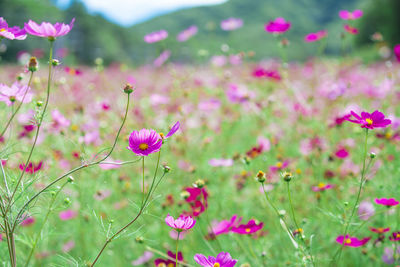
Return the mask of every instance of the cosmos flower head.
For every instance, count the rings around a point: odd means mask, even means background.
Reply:
[[[20,29],[18,26],[10,27],[8,25],[6,21],[3,17],[0,17],[0,40],[4,38],[11,40],[15,40],[13,39],[20,40],[24,40],[27,36],[26,32],[24,29]]]
[[[355,20],[361,18],[363,15],[363,11],[361,10],[354,10],[353,12],[346,10],[340,10],[339,13],[339,17],[344,20]]]
[[[231,255],[227,252],[221,252],[215,257],[211,256],[207,257],[201,254],[197,254],[194,256],[194,260],[200,265],[204,267],[233,267],[237,263],[237,259],[232,259]]]
[[[144,41],[147,43],[154,43],[159,42],[167,38],[168,36],[168,32],[165,30],[162,30],[158,31],[152,32],[144,36]]]
[[[370,239],[370,237],[365,238],[363,239],[359,239],[355,237],[351,237],[348,235],[346,235],[345,239],[343,235],[337,237],[336,242],[342,245],[352,247],[359,247],[365,245]]]
[[[373,129],[376,128],[384,128],[391,124],[391,120],[390,119],[386,119],[384,114],[381,112],[377,110],[376,109],[373,113],[363,112],[362,111],[360,116],[353,111],[349,114],[353,116],[345,118],[345,120],[361,125],[361,128]]]
[[[8,87],[8,86],[4,84],[0,84],[0,101],[4,102],[9,106],[13,105],[16,101],[18,101],[24,103],[28,103],[32,101],[33,95],[30,90],[31,90],[31,88],[25,85],[20,84],[19,82],[15,82],[11,87]]]
[[[258,225],[254,219],[252,219],[246,224],[242,224],[236,227],[233,227],[231,231],[238,234],[251,234],[256,232],[262,229],[264,225],[265,224],[261,222]]]
[[[398,232],[393,232],[391,236],[390,235],[389,240],[394,241],[400,241],[400,231],[396,231]]]
[[[241,221],[242,219],[242,217],[238,218],[237,214],[233,215],[229,221],[227,220],[223,220],[219,222],[217,222],[213,225],[212,230],[213,234],[217,236],[217,235],[226,234],[230,232],[233,227],[237,227]]]
[[[232,31],[241,28],[243,25],[243,20],[239,18],[232,18],[232,17],[222,21],[220,25],[222,30],[227,31]]]
[[[323,191],[333,188],[333,185],[330,184],[320,183],[316,186],[313,186],[312,189],[312,191],[317,192]]]
[[[316,33],[311,33],[305,36],[304,38],[305,42],[315,42],[320,40],[326,37],[327,35],[327,31],[325,30],[321,30],[323,31],[314,32]]]
[[[180,42],[184,42],[188,40],[192,37],[197,34],[198,30],[198,27],[194,25],[193,25],[188,28],[184,30],[177,35],[177,40]]]
[[[350,34],[351,34],[355,35],[359,33],[359,30],[358,29],[347,24],[346,23],[343,27],[345,31],[349,33]]]
[[[374,232],[375,233],[382,234],[386,232],[390,231],[390,230],[389,226],[388,228],[378,227],[379,228],[370,227],[370,231]]]
[[[74,25],[75,19],[74,17],[69,24],[60,23],[58,22],[54,24],[48,23],[50,22],[42,22],[40,25],[30,19],[28,23],[25,23],[24,29],[28,34],[36,36],[45,38],[49,38],[49,40],[54,40],[55,38],[63,36],[69,33],[72,29]]]
[[[43,161],[38,162],[37,164],[30,162],[26,168],[25,169],[25,164],[23,163],[19,165],[19,169],[21,170],[25,170],[25,172],[32,174],[36,173],[37,172],[41,169],[43,165]]]
[[[395,45],[393,50],[394,52],[394,54],[398,62],[400,62],[400,44],[396,44],[398,45]]]
[[[179,232],[182,231],[191,229],[195,225],[196,221],[190,216],[185,216],[181,215],[179,218],[175,219],[170,215],[168,214],[165,220],[166,224],[172,228]]]
[[[269,21],[265,26],[265,30],[270,33],[276,34],[280,34],[284,33],[290,29],[291,25],[291,23],[283,18],[282,17],[278,17],[273,21]]]
[[[382,198],[378,199],[379,198],[375,199],[375,203],[379,205],[383,205],[389,207],[398,205],[400,202],[393,198],[388,199],[386,198]]]

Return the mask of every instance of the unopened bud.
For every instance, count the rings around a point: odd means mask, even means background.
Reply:
[[[167,173],[171,171],[171,169],[168,165],[164,165],[163,167],[164,169],[164,173]]]
[[[126,94],[129,94],[133,92],[133,86],[131,84],[127,83],[124,88],[125,89],[123,89]]]
[[[38,62],[36,57],[31,57],[28,64],[28,69],[30,72],[34,72],[38,70]]]
[[[23,74],[19,74],[17,77],[17,80],[20,81],[23,79]]]
[[[140,236],[138,237],[136,237],[135,241],[138,243],[142,244],[143,242],[144,244],[144,238]]]
[[[37,101],[36,104],[37,107],[39,107],[43,106],[43,102],[41,101]]]
[[[71,204],[71,200],[69,198],[65,198],[64,200],[64,204],[67,205]]]
[[[51,63],[53,66],[57,66],[61,64],[61,62],[59,60],[55,59],[53,59]]]
[[[71,183],[74,181],[74,178],[71,176],[68,177],[68,182]]]
[[[205,181],[201,179],[199,179],[195,181],[194,186],[198,188],[203,188],[205,184]]]
[[[376,154],[373,152],[370,153],[370,158],[373,159],[376,157]]]
[[[282,174],[284,181],[289,182],[290,182],[292,178],[293,178],[292,173],[288,172],[285,172]]]
[[[251,164],[250,163],[250,158],[247,156],[246,155],[243,159],[243,162],[247,165]]]
[[[258,172],[256,177],[257,177],[258,182],[262,183],[265,182],[266,178],[265,177],[265,173],[261,171]]]

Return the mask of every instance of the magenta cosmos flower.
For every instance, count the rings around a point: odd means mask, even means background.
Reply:
[[[20,28],[16,26],[12,27],[8,27],[8,25],[6,21],[3,17],[0,17],[0,41],[2,38],[6,38],[12,40],[16,39],[19,40],[23,40],[27,37],[26,32],[24,29],[20,29]]]
[[[379,198],[375,199],[376,204],[380,205],[389,206],[387,207],[394,206],[395,206],[399,204],[399,200],[398,202],[397,200],[393,198],[388,199],[386,198],[377,199]]]
[[[243,20],[239,18],[228,18],[228,19],[221,21],[221,23],[220,25],[222,30],[227,31],[232,31],[241,28],[243,25]]]
[[[359,33],[358,29],[347,24],[346,24],[343,26],[345,31],[349,33],[354,35]]]
[[[165,220],[166,224],[174,229],[179,232],[190,229],[194,226],[196,222],[193,218],[189,216],[185,216],[181,215],[179,218],[175,219],[171,216],[168,214]]]
[[[316,186],[313,186],[312,189],[312,191],[316,192],[325,191],[325,190],[333,188],[333,185],[329,184],[320,183]]]
[[[184,30],[177,35],[177,40],[180,42],[184,42],[188,40],[192,37],[197,34],[198,30],[198,27],[194,25],[193,25],[188,28]]]
[[[340,11],[339,12],[339,17],[344,20],[354,20],[362,17],[363,13],[363,11],[361,10],[355,10],[352,12],[351,12],[347,10],[342,10]]]
[[[256,223],[254,219],[252,219],[246,224],[242,224],[236,227],[233,227],[231,231],[238,234],[251,234],[261,230],[264,224],[262,222],[258,224]]]
[[[400,62],[400,44],[397,44],[394,48],[394,53],[398,62]]]
[[[305,36],[304,38],[305,42],[315,42],[320,40],[321,39],[325,38],[327,35],[327,31],[325,30],[321,30],[323,31],[314,32],[316,33],[311,33]]]
[[[380,234],[382,234],[386,232],[390,231],[390,230],[389,226],[388,228],[384,228],[380,227],[376,228],[370,227],[370,230],[373,232]]]
[[[155,43],[163,40],[167,38],[168,36],[168,32],[165,30],[162,30],[154,32],[148,34],[144,36],[144,41],[147,43]]]
[[[226,252],[220,252],[217,256],[216,258],[212,256],[207,257],[201,254],[197,254],[194,256],[194,260],[199,264],[202,266],[207,267],[234,267],[237,262],[237,260],[233,259],[232,258],[230,254]]]
[[[69,33],[73,27],[74,25],[75,18],[73,18],[70,23],[71,24],[58,23],[60,22],[55,23],[54,25],[48,22],[43,22],[39,25],[35,22],[31,20],[30,19],[28,23],[25,23],[25,28],[24,26],[25,31],[31,35],[53,39],[57,37],[63,36]]]
[[[9,106],[10,106],[17,101],[25,103],[28,103],[32,101],[33,94],[30,91],[30,87],[21,84],[17,82],[16,82],[10,87],[8,87],[8,86],[4,84],[0,84],[0,101],[4,102]]]
[[[213,234],[217,236],[218,235],[225,234],[230,232],[232,228],[238,226],[240,222],[242,219],[242,217],[238,218],[237,214],[233,215],[229,221],[227,220],[223,220],[214,224],[212,228]]]
[[[265,25],[265,30],[270,33],[281,34],[289,30],[291,26],[291,23],[287,21],[285,21],[285,19],[281,17],[279,17],[274,20],[275,21],[270,21],[269,23]]]
[[[351,115],[355,118],[354,119],[350,117],[345,118],[345,120],[355,123],[360,124],[362,128],[372,129],[377,128],[382,128],[386,127],[391,124],[391,120],[387,119],[385,119],[385,115],[381,112],[377,110],[376,110],[371,114],[367,112],[361,112],[361,115],[356,114],[353,110],[350,114]]]
[[[400,241],[400,233],[399,231],[397,232],[393,232],[391,236],[388,238],[392,241]]]
[[[348,235],[347,234],[345,239],[343,235],[337,237],[336,242],[343,245],[343,241],[344,242],[344,246],[355,247],[359,247],[365,245],[370,239],[370,237],[369,237],[362,239],[361,240],[355,237],[351,237]]]

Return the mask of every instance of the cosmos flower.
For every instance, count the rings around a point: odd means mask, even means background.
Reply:
[[[165,137],[165,139],[169,138],[170,137],[176,133],[180,128],[180,123],[178,120],[172,127],[168,133]]]
[[[267,32],[277,34],[281,34],[289,30],[291,26],[291,23],[287,21],[285,21],[285,19],[281,17],[279,17],[274,20],[275,21],[270,21],[269,23],[265,25],[265,29]]]
[[[333,185],[329,184],[319,183],[317,186],[313,186],[312,189],[312,191],[317,192],[321,191],[325,191],[325,190],[333,188]]]
[[[388,206],[386,207],[394,206],[398,205],[400,202],[393,198],[388,199],[386,198],[377,199],[379,198],[375,199],[376,204],[381,205]]]
[[[228,18],[228,19],[221,21],[221,23],[220,25],[222,30],[227,31],[232,31],[241,28],[243,25],[243,20],[239,18]]]
[[[20,28],[16,26],[12,27],[8,27],[8,25],[6,21],[3,17],[0,17],[0,41],[3,37],[4,38],[12,40],[16,39],[17,40],[24,40],[27,36],[25,30]]]
[[[188,40],[192,37],[197,34],[198,30],[198,27],[194,25],[193,25],[188,28],[184,30],[177,35],[177,40],[180,42],[184,42]]]
[[[347,24],[346,23],[343,27],[345,31],[349,33],[354,35],[359,33],[358,29]]]
[[[395,45],[393,51],[394,49],[394,54],[398,62],[400,62],[400,44],[396,44],[398,45]]]
[[[262,229],[264,223],[260,222],[262,223],[257,224],[254,219],[252,219],[246,224],[242,224],[236,227],[233,227],[231,231],[238,234],[251,234],[256,232]]]
[[[25,23],[24,29],[28,34],[40,37],[48,38],[53,39],[57,37],[63,36],[69,33],[72,29],[74,25],[75,19],[74,17],[69,24],[60,23],[58,22],[54,24],[54,25],[48,22],[43,22],[39,25],[35,22],[31,20],[30,19],[28,23]]]
[[[335,156],[339,158],[343,159],[348,157],[349,153],[346,149],[347,148],[342,148],[344,147],[340,148],[335,152]]]
[[[133,131],[130,136],[129,139],[129,145],[127,148],[139,156],[147,156],[152,153],[157,152],[159,151],[162,145],[162,139],[158,133],[154,130],[143,129],[139,131]]]
[[[8,86],[4,84],[0,84],[0,101],[4,102],[9,106],[13,105],[16,101],[27,103],[31,102],[34,95],[30,92],[31,88],[25,85],[20,84],[19,82],[15,82],[11,87],[8,87]]]
[[[346,10],[340,10],[339,13],[339,17],[344,20],[354,20],[362,17],[363,15],[363,11],[361,10],[354,10],[353,12]]]
[[[327,31],[325,30],[321,30],[323,31],[314,32],[316,33],[311,33],[305,36],[304,38],[305,42],[315,42],[320,40],[326,37],[327,35]]]
[[[43,164],[43,161],[38,162],[40,163],[35,164],[31,162],[30,162],[26,168],[25,169],[25,164],[23,163],[19,165],[19,169],[21,170],[25,170],[25,172],[32,174],[36,173],[38,171],[42,168]]]
[[[355,247],[359,247],[365,245],[370,239],[370,237],[365,238],[363,239],[359,239],[355,237],[351,237],[348,235],[347,234],[345,239],[343,235],[337,237],[336,242],[343,245],[343,241],[344,242],[344,246]]]
[[[130,263],[134,266],[144,265],[142,264],[144,264],[151,260],[151,258],[155,255],[150,251],[145,251],[142,256],[141,256],[135,260]]]
[[[368,201],[362,201],[359,206],[358,211],[358,215],[361,220],[368,220],[369,218],[375,214],[375,209],[372,203]]]
[[[51,114],[52,116],[52,124],[51,126],[53,131],[58,133],[64,129],[64,128],[68,128],[70,125],[70,121],[65,117],[64,117],[58,109],[54,109]]]
[[[385,247],[384,250],[384,252],[382,256],[382,261],[390,265],[397,263],[399,263],[400,259],[400,247],[396,247],[398,248],[395,250],[391,247]]]
[[[25,226],[30,226],[34,224],[36,220],[33,216],[27,215],[25,215],[21,223],[19,224],[22,226],[27,227]]]
[[[63,221],[71,220],[72,219],[78,216],[78,212],[73,210],[67,209],[69,210],[61,211],[59,214],[59,218]]]
[[[188,230],[192,228],[195,225],[196,221],[192,217],[188,216],[182,216],[182,214],[179,218],[175,219],[171,216],[168,214],[165,220],[166,224],[171,227],[175,229],[179,232],[184,230]]]
[[[153,62],[153,64],[155,67],[159,67],[163,65],[169,58],[171,54],[171,51],[170,50],[167,50],[163,51]]]
[[[399,241],[400,239],[400,231],[396,231],[398,232],[393,232],[391,236],[388,238],[392,241]]]
[[[233,227],[237,227],[240,222],[241,222],[242,218],[243,217],[238,218],[237,214],[233,215],[229,221],[227,220],[223,220],[219,222],[214,223],[213,227],[212,228],[212,234],[219,235],[229,233]]]
[[[168,36],[168,32],[165,30],[159,30],[161,31],[152,32],[144,36],[144,41],[147,43],[155,43],[163,40],[167,38]]]
[[[362,111],[360,116],[353,111],[352,110],[350,114],[354,117],[354,119],[350,117],[345,118],[345,120],[349,121],[354,123],[361,124],[361,128],[373,129],[376,128],[384,128],[391,124],[391,120],[390,119],[386,119],[384,114],[381,112],[377,110],[376,109],[373,113],[363,112]]]
[[[220,252],[217,256],[216,258],[212,256],[207,257],[201,254],[197,254],[194,256],[194,260],[200,265],[204,267],[234,267],[237,262],[237,260],[233,259],[232,258],[230,254],[226,252]]]
[[[224,158],[220,159],[214,158],[210,160],[209,160],[208,164],[214,167],[219,167],[223,166],[224,167],[228,167],[233,165],[233,160],[231,159],[222,159]]]
[[[169,257],[167,260],[159,258],[154,261],[155,266],[158,267],[175,267],[176,265],[175,260],[170,260],[172,259],[176,259],[176,254],[170,251],[168,251],[167,254]],[[181,252],[178,252],[177,259],[180,262],[184,261],[183,260],[183,256]]]
[[[390,231],[390,230],[389,226],[388,228],[381,228],[383,227],[376,228],[370,227],[370,230],[373,232],[380,234]]]
[[[270,166],[269,170],[274,173],[280,170],[284,169],[289,166],[289,161],[287,160],[282,162],[280,161],[275,164],[276,165]]]

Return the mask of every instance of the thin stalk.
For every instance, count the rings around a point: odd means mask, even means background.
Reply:
[[[178,231],[178,234],[176,242],[176,247],[175,262],[175,266],[178,267],[179,267],[178,262],[178,247],[179,241],[180,231]]]
[[[21,173],[14,190],[10,197],[8,206],[6,210],[6,214],[7,213],[13,203],[13,198],[22,180],[27,168],[34,150],[36,145],[39,134],[44,117],[48,106],[50,95],[51,82],[52,66],[52,60],[54,41],[50,41],[49,63],[48,79],[47,88],[46,99],[43,111],[39,119],[35,136],[34,141],[32,146],[28,157],[25,163],[25,166]]]
[[[142,201],[141,206],[143,206],[145,195],[145,181],[144,166],[145,166],[144,163],[144,156],[142,156],[142,175],[143,173],[142,178]]]
[[[349,218],[346,223],[345,230],[343,236],[345,240],[350,225],[360,198],[363,185],[365,181],[365,175],[367,152],[368,128],[367,130],[366,128],[364,147],[363,164],[360,182],[356,200],[353,206],[351,214]],[[343,248],[345,245],[344,239],[343,242],[342,246],[340,246],[339,254],[337,262],[339,264],[340,260]],[[332,259],[335,260],[335,259],[336,258]]]
[[[11,116],[3,130],[1,131],[0,136],[1,138],[4,135],[11,123],[14,118],[19,111],[27,94],[29,90],[33,75],[34,72],[31,71],[31,72],[26,91],[25,91],[22,99],[19,104],[15,110],[16,111],[13,111]]]
[[[30,203],[56,183],[74,173],[84,168],[96,165],[103,162],[105,160],[110,156],[115,148],[118,139],[124,125],[125,124],[128,112],[130,99],[129,95],[128,93],[127,99],[127,103],[124,117],[113,144],[109,152],[101,159],[97,161],[77,167],[60,176],[37,193],[26,202],[20,210],[18,214],[15,219],[12,230],[14,231],[15,228],[17,224],[18,220]]]
[[[8,199],[10,192],[8,185],[7,180],[7,179],[4,169],[2,162],[0,160],[0,167],[2,172],[4,184],[7,192],[7,196],[6,196]],[[3,204],[5,204],[4,202]]]

